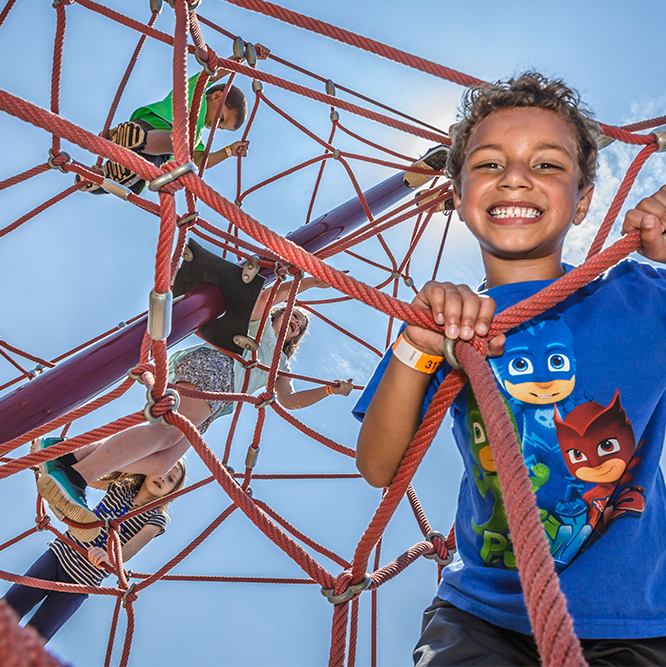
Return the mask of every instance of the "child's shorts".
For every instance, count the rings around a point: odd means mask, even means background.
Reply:
[[[122,184],[126,186],[135,194],[140,194],[145,186],[145,180],[136,174],[133,174],[130,179]],[[153,155],[146,154],[140,150],[135,151],[148,161],[159,167],[173,157],[171,154]],[[132,122],[140,126],[147,132],[155,129],[152,125],[145,120],[140,118],[136,118],[130,122]]]
[[[474,615],[459,609],[448,602],[436,597],[423,616],[422,635],[414,651],[413,658],[416,667],[472,666],[486,665],[494,667],[505,666],[533,666],[541,664],[534,637],[497,626]],[[666,637],[638,639],[581,639],[583,654],[588,664],[624,667],[650,667],[656,665],[666,665]]]
[[[198,391],[230,393],[234,392],[234,382],[233,359],[219,350],[202,346],[186,354],[177,361],[174,368],[174,383],[181,382],[193,383]],[[211,409],[211,416],[199,426],[199,430],[202,435],[210,425],[231,402],[209,400],[208,403]]]

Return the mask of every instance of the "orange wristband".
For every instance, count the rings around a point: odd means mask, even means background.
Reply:
[[[329,395],[330,395],[333,393],[332,388],[330,385],[325,385],[326,394]]]
[[[232,157],[233,153],[231,149],[231,146],[226,146],[224,149],[226,153],[227,157]]]
[[[393,355],[404,364],[420,372],[427,374],[432,374],[436,372],[444,357],[429,355],[422,352],[407,342],[401,334],[393,346]]]

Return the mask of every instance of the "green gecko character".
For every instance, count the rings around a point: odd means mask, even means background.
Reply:
[[[472,528],[479,535],[483,536],[483,545],[480,553],[482,560],[488,564],[502,562],[509,569],[516,569],[516,560],[513,552],[506,514],[498,475],[493,455],[490,448],[487,431],[477,402],[471,388],[468,394],[467,421],[470,437],[470,448],[476,463],[473,468],[476,485],[482,497],[490,490],[495,498],[490,518],[484,523],[478,526],[472,518]],[[548,481],[550,474],[549,468],[542,462],[531,467],[532,489],[534,493]],[[505,398],[505,403],[517,437],[519,438],[517,424]]]

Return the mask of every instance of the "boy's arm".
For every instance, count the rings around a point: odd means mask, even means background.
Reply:
[[[392,356],[364,417],[357,445],[357,467],[366,480],[373,486],[384,487],[389,485],[420,423],[422,406],[432,376],[409,367]],[[445,283],[428,282],[411,304],[430,311],[435,322],[445,326],[447,337],[455,339],[471,340],[474,335],[485,336],[488,332],[496,304],[491,298],[475,294],[468,286]],[[426,354],[443,357],[444,335],[413,325],[408,325],[403,332],[404,339],[411,345]],[[501,354],[505,336],[499,336],[491,341],[490,350],[493,355]]]
[[[224,148],[209,153],[206,165],[208,168],[215,166],[228,158],[235,157],[246,157],[250,141],[247,140],[234,142]],[[204,151],[195,150],[193,154],[193,160],[197,167],[201,167]]]
[[[628,212],[623,223],[622,231],[623,235],[635,229],[641,229],[642,248],[638,251],[649,259],[666,264],[666,184],[652,196],[644,199],[633,209]]]

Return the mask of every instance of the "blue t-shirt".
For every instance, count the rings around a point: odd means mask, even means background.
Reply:
[[[666,636],[666,490],[660,464],[666,428],[666,272],[628,259],[539,317],[508,331],[505,354],[489,362],[515,425],[541,513],[542,521],[579,638],[641,638]],[[465,463],[456,518],[456,538],[460,559],[444,570],[438,593],[439,597],[494,624],[523,633],[531,634],[497,476],[482,417],[468,384],[452,403],[453,435]],[[545,287],[550,280],[498,286],[487,291],[501,311]],[[390,348],[353,411],[361,420],[390,359]],[[445,363],[433,377],[424,405],[425,410],[449,369]]]

